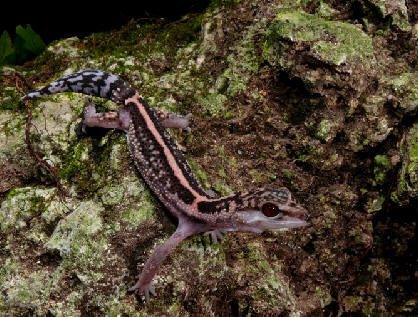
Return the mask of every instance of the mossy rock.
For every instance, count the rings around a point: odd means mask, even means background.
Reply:
[[[380,22],[376,16],[368,23],[365,15],[353,21],[353,7],[360,2],[322,1],[228,1],[215,1],[205,12],[187,16],[177,22],[149,21],[144,24],[132,22],[118,30],[55,42],[34,62],[5,71],[0,78],[0,169],[0,268],[0,315],[108,316],[305,315],[335,315],[339,313],[372,315],[414,313],[415,295],[411,291],[409,277],[415,276],[413,261],[398,261],[414,257],[415,221],[392,224],[402,217],[402,212],[416,209],[417,187],[417,125],[414,121],[417,108],[416,54],[406,33],[390,21],[396,12],[386,6]],[[34,125],[30,134],[36,148],[46,160],[56,167],[69,196],[60,197],[51,176],[30,156],[25,143],[25,109],[19,107],[20,94],[10,76],[16,71],[37,87],[72,72],[89,68],[108,70],[123,77],[141,92],[152,107],[192,115],[192,133],[171,131],[204,188],[215,194],[228,194],[260,186],[285,187],[309,210],[309,226],[284,232],[254,233],[229,233],[222,244],[211,245],[207,236],[197,236],[183,242],[163,264],[155,279],[157,294],[147,305],[127,292],[153,249],[169,237],[176,225],[135,172],[123,132],[110,131],[79,137],[75,132],[85,101],[85,96],[65,93],[33,102]],[[117,110],[115,103],[94,99],[99,111]],[[16,164],[27,173],[15,182],[3,181],[12,178]]]
[[[394,109],[402,114],[411,114],[415,113],[418,109],[418,77],[417,73],[402,73],[397,76],[384,78],[383,83],[388,86],[388,90],[392,92],[388,97],[390,103]]]
[[[407,5],[405,0],[393,0],[389,1],[381,0],[362,0],[363,4],[370,5],[376,9],[382,17],[389,19],[390,26],[394,26],[405,32],[411,31],[411,26],[409,22]]]
[[[371,38],[355,25],[345,22],[329,20],[313,14],[309,14],[301,10],[285,9],[280,9],[271,25],[266,32],[266,41],[264,47],[264,56],[270,64],[289,73],[291,77],[299,77],[311,91],[323,95],[329,104],[335,104],[335,89],[341,90],[347,96],[347,92],[351,91],[352,100],[347,100],[347,105],[356,100],[362,92],[367,89],[369,79],[374,76],[374,67],[376,62]]]
[[[399,175],[398,183],[396,192],[392,192],[392,200],[397,203],[401,205],[405,205],[412,199],[416,199],[418,196],[418,124],[416,124],[407,132],[402,148],[402,166]]]

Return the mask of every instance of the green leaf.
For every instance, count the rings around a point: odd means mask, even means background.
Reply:
[[[19,24],[16,28],[16,42],[18,42],[20,47],[36,55],[38,55],[43,52],[46,46],[45,44],[39,35],[32,29],[30,25],[27,25],[26,28],[25,28],[20,25]]]
[[[7,64],[13,64],[15,61],[15,50],[12,43],[9,33],[6,31],[4,31],[1,36],[0,39],[0,66]]]

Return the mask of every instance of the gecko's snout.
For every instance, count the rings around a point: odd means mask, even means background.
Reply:
[[[261,232],[267,230],[278,230],[290,228],[302,227],[307,225],[306,218],[307,220],[308,211],[293,199],[291,193],[288,189],[283,187],[278,189],[259,189],[249,195],[244,193],[243,198],[249,202],[249,207],[239,211],[237,215],[241,224],[237,225],[244,230],[248,230],[257,232]]]

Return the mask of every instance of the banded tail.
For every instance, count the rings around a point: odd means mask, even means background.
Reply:
[[[36,98],[43,96],[56,94],[64,92],[75,92],[111,100],[119,104],[123,105],[123,101],[135,94],[135,89],[118,76],[101,70],[83,70],[66,76],[42,88],[29,93],[22,98],[23,101]]]

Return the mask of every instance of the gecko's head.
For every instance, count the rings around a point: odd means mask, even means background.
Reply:
[[[293,200],[290,191],[286,188],[280,188],[278,189],[259,189],[255,191],[241,194],[238,199],[242,202],[236,210],[236,215],[238,219],[240,230],[245,230],[257,232],[261,232],[267,230],[276,230],[306,226],[307,222],[305,221],[307,214],[307,210]]]

